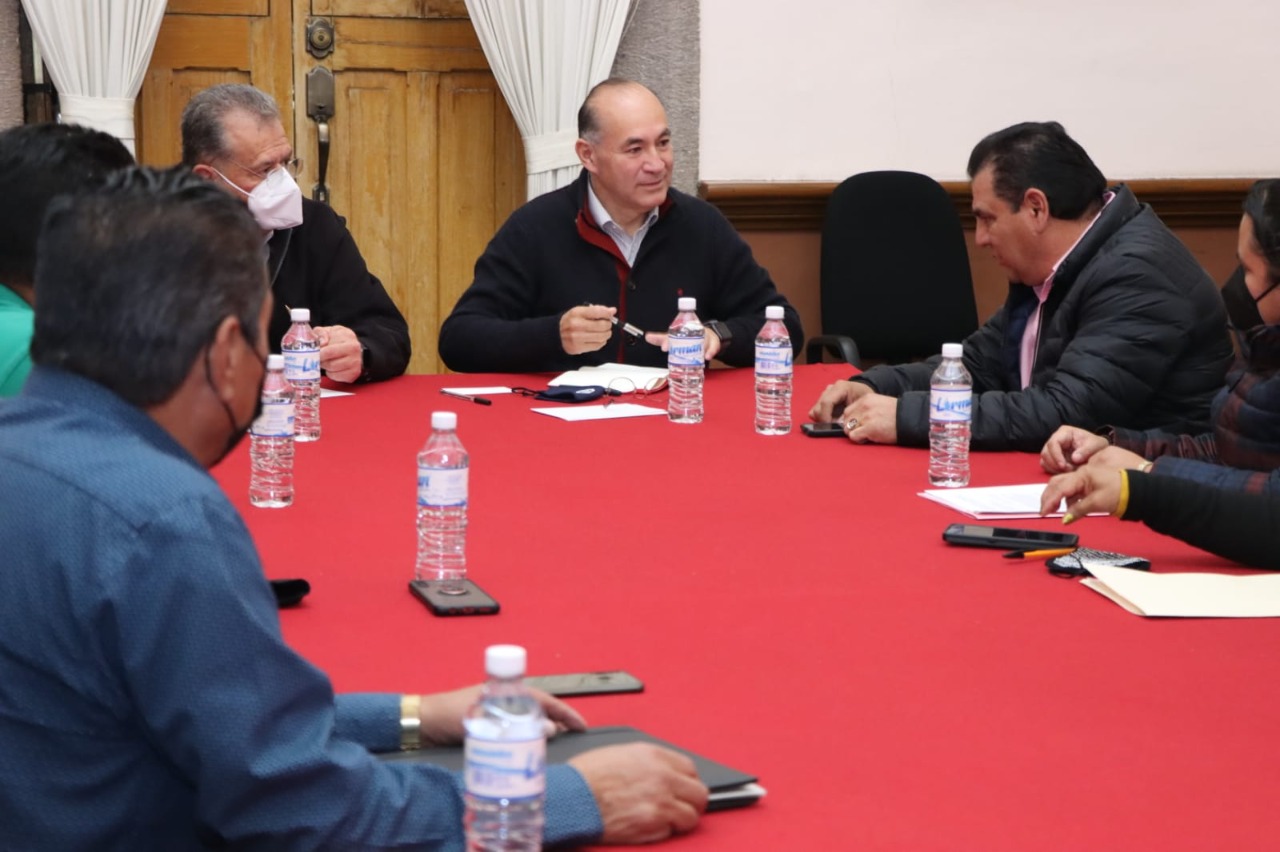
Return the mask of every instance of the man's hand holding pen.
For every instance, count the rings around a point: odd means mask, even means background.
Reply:
[[[666,349],[666,334],[648,333],[630,323],[620,323],[617,316],[617,309],[613,307],[586,304],[568,310],[560,319],[560,332],[562,347],[567,354],[575,355],[600,349],[607,343],[612,333],[612,326],[620,326],[625,334]]]
[[[610,339],[617,308],[598,305],[582,305],[570,309],[561,316],[559,325],[562,347],[567,354],[576,355],[600,350]]]

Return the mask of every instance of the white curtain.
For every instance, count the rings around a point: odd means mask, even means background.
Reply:
[[[59,96],[61,122],[84,125],[116,135],[133,153],[135,136],[134,103],[143,81],[166,5],[166,0],[22,0],[31,28]]]
[[[577,111],[588,90],[609,75],[627,18],[631,0],[465,0],[468,12],[490,65],[522,134],[525,150],[529,199],[570,183],[581,168],[575,152]]]

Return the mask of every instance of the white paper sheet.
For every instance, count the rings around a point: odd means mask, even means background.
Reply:
[[[940,503],[975,519],[988,520],[1020,519],[1041,517],[1039,510],[1041,495],[1046,487],[1044,482],[1001,486],[943,489],[931,489],[919,492],[919,496]],[[1065,513],[1065,505],[1059,505],[1058,509],[1045,517],[1062,517]]]
[[[646,416],[667,415],[667,409],[631,403],[613,403],[609,405],[577,405],[549,408],[533,408],[532,411],[567,421],[603,420]]]
[[[1197,572],[1152,574],[1148,572],[1102,565],[1091,565],[1086,560],[1084,564],[1094,576],[1082,578],[1081,583],[1135,614],[1152,617],[1280,617],[1280,573],[1233,575]]]
[[[507,394],[514,393],[510,387],[498,386],[488,386],[484,387],[457,387],[441,388],[445,391],[473,396],[481,396]]]
[[[320,390],[320,397],[321,399],[356,395],[353,393],[355,392],[344,391],[322,387]]]

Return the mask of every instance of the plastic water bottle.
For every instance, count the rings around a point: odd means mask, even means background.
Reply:
[[[268,355],[261,399],[262,405],[261,413],[250,426],[250,448],[251,468],[249,495],[251,504],[258,507],[279,508],[291,505],[294,497],[293,476],[294,444],[294,395],[292,386],[284,377],[284,360],[281,354]]]
[[[457,416],[455,412],[437,411],[431,417],[432,433],[417,458],[418,474],[418,495],[417,528],[418,542],[415,579],[434,581],[439,591],[448,594],[461,594],[465,592],[466,564],[465,552],[467,517],[469,457],[457,435]]]
[[[476,704],[472,706],[465,717],[465,827],[468,852],[536,852],[542,848],[546,748],[543,710],[522,681],[526,668],[526,649],[512,645],[497,645],[486,648],[485,662],[488,679]]]
[[[755,431],[764,435],[782,435],[790,432],[793,361],[793,352],[788,331],[783,321],[784,311],[783,306],[767,306],[766,321],[755,341],[755,388],[756,402]]]
[[[703,354],[704,328],[696,314],[696,298],[682,296],[678,301],[678,313],[668,330],[669,420],[678,423],[699,423],[704,419],[703,388],[705,364]]]
[[[969,458],[972,406],[972,380],[962,361],[963,347],[958,343],[947,343],[942,346],[942,361],[931,377],[929,481],[932,485],[946,487],[962,487],[968,484],[970,477]]]
[[[321,434],[319,405],[320,391],[320,364],[318,339],[310,325],[310,310],[305,308],[295,308],[290,311],[292,324],[282,341],[281,347],[285,362],[285,376],[293,386],[295,394],[295,440],[299,442],[318,441]]]

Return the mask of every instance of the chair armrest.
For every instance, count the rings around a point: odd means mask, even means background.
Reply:
[[[851,365],[862,370],[860,354],[856,344],[852,338],[842,335],[821,335],[808,340],[806,347],[806,363],[818,363],[822,361],[824,349],[838,356]]]

